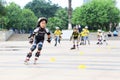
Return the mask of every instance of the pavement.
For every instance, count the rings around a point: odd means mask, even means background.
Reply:
[[[108,40],[108,45],[102,44],[104,45],[96,45],[96,42],[98,41],[91,41],[91,44],[89,45],[83,45],[79,46],[79,49],[71,50],[70,49],[72,46],[72,42],[68,41],[61,41],[61,44],[59,44],[55,47],[53,42],[50,44],[45,41],[44,44],[43,49],[41,53],[41,55],[36,65],[33,64],[34,56],[35,51],[29,63],[29,65],[25,65],[24,63],[25,57],[31,46],[28,42],[29,41],[14,41],[0,42],[0,80],[120,80],[120,41],[118,40],[110,40],[109,42]]]

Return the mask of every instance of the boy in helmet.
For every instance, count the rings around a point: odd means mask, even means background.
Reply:
[[[55,39],[55,46],[57,46],[57,42],[59,42],[60,44],[61,36],[62,32],[60,31],[59,27],[56,27],[56,29],[54,33]]]
[[[71,50],[76,48],[76,45],[78,48],[79,38],[79,34],[78,29],[74,27],[73,32],[70,38],[70,40],[73,40],[73,48],[72,46]]]
[[[102,42],[106,44],[107,45],[108,45],[107,41],[106,37],[107,39],[107,36],[103,30],[102,33],[103,34],[102,37]]]
[[[97,36],[98,40],[97,44],[103,44],[102,41],[102,37],[103,35],[102,30],[98,29]]]
[[[41,52],[44,41],[44,37],[46,33],[48,36],[47,42],[48,40],[49,44],[51,41],[50,32],[46,29],[47,19],[44,17],[42,17],[38,19],[38,24],[36,28],[36,30],[35,28],[32,34],[31,34],[29,38],[30,38],[30,43],[32,44],[32,48],[31,46],[30,50],[27,55],[25,61],[25,63],[29,63],[28,62],[32,56],[32,52],[36,49],[37,46],[37,52],[35,53],[34,64],[36,64],[36,62],[38,59],[40,55],[40,51]]]

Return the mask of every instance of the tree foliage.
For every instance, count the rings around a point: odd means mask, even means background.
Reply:
[[[28,31],[31,29],[35,28],[36,24],[37,18],[34,14],[30,9],[23,9],[22,12],[22,18],[23,18],[21,22],[22,22],[22,29],[24,29]]]
[[[6,10],[5,7],[4,7],[2,2],[4,1],[0,0],[0,17],[5,15],[6,14]]]
[[[30,9],[34,12],[37,17],[42,17],[43,16],[49,18],[49,17],[53,17],[58,8],[59,8],[58,5],[50,3],[52,2],[48,0],[48,2],[45,1],[47,0],[33,0],[33,1],[28,3],[25,7],[25,8]]]
[[[50,29],[50,30],[54,31],[56,26],[60,27],[60,29],[67,29],[68,21],[68,17],[67,10],[62,8],[61,8],[56,11],[58,12],[56,12],[54,17],[51,17],[48,19],[49,23],[48,21],[48,26]]]
[[[115,7],[115,1],[113,0],[92,0],[91,2],[86,4],[81,7],[79,7],[74,10],[72,20],[73,24],[80,24],[85,26],[86,25],[90,26],[90,28],[94,30],[100,28],[102,29],[109,30],[109,25],[110,23],[115,24],[115,23],[118,24],[120,20],[120,13],[119,9]]]
[[[18,5],[14,3],[10,3],[10,5],[6,7],[7,11],[7,16],[9,20],[7,27],[7,29],[12,28],[10,27],[17,28],[21,28],[21,14],[22,10],[21,9],[19,5],[18,7]]]
[[[6,16],[9,20],[5,28],[8,29],[12,28],[15,29],[22,30],[23,29],[27,31],[30,29],[33,29],[31,28],[35,27],[37,19],[37,18],[31,10],[27,9],[21,9],[19,5],[18,7],[18,5],[14,3],[10,3],[10,5],[6,6],[7,11],[7,15]]]
[[[48,27],[52,30],[56,29],[55,28],[55,26],[59,26],[61,29],[65,29],[67,25],[68,20],[66,19],[68,18],[67,14],[67,10],[62,8],[58,7],[58,5],[54,4],[53,5],[51,1],[46,2],[45,0],[33,0],[33,1],[29,3],[22,9],[21,8],[21,7],[13,2],[6,6],[5,9],[7,10],[6,15],[7,16],[2,16],[2,18],[0,20],[2,23],[2,28],[9,29],[13,28],[11,29],[15,30],[13,29],[22,30],[26,30],[28,33],[28,31],[33,29],[34,28],[35,28],[37,20],[37,18],[42,16],[47,17],[49,21],[48,22]]]
[[[8,21],[7,17],[5,17],[6,13],[6,10],[3,3],[3,0],[0,0],[0,29],[3,29],[4,26],[7,25]]]
[[[56,26],[60,27],[60,29],[67,29],[68,23],[68,11],[66,8],[62,8],[55,4],[51,4],[53,3],[49,0],[47,2],[44,0],[32,0],[32,2],[30,2],[22,9],[21,10],[20,6],[14,3],[11,3],[5,7],[4,6],[0,1],[0,26],[7,29],[14,28],[19,30],[23,29],[27,31],[34,28],[36,26],[37,18],[43,16],[48,18],[48,25],[47,25],[50,30],[54,31]],[[112,26],[116,26],[119,23],[120,19],[120,11],[119,9],[115,7],[115,0],[92,0],[91,2],[87,3],[81,7],[76,8],[73,12],[72,21],[73,24],[76,25],[80,25],[84,26],[88,25],[90,29],[95,30],[99,28],[106,30],[109,30],[109,25],[111,22]],[[4,16],[5,12],[7,14]]]

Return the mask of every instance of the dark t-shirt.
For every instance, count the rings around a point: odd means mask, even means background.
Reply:
[[[35,36],[35,43],[43,42],[44,40],[45,34],[48,34],[49,32],[46,28],[42,28],[38,27],[34,30],[33,34],[35,34],[34,38]]]
[[[79,33],[77,32],[73,32],[72,35],[74,39],[77,39],[79,35]]]

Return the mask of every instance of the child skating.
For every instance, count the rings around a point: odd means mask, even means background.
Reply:
[[[86,43],[88,42],[89,45],[90,45],[90,41],[89,41],[89,30],[88,30],[88,26],[85,26],[85,28],[84,28],[84,34],[86,35],[84,36],[84,45],[86,45]],[[86,41],[88,41],[86,42]]]
[[[30,42],[32,45],[32,47],[31,47],[29,52],[28,53],[24,62],[26,63],[24,64],[29,64],[27,63],[31,60],[30,59],[32,56],[33,51],[37,48],[37,52],[35,53],[34,64],[36,64],[36,62],[38,59],[40,55],[40,53],[42,49],[44,41],[44,37],[46,33],[48,35],[47,40],[50,44],[51,40],[50,33],[46,28],[47,20],[45,17],[42,17],[38,19],[38,24],[36,28],[36,30],[35,28],[32,34],[31,34],[29,38],[30,38]]]
[[[84,39],[85,35],[84,28],[83,28],[80,34],[80,38],[81,36],[80,41],[80,45],[85,45],[84,41],[85,43]]]
[[[72,49],[76,49],[76,46],[78,49],[79,37],[79,33],[77,28],[74,28],[73,31],[72,36],[71,34],[70,40],[73,40],[73,48],[72,46],[71,51]]]
[[[98,29],[97,36],[98,40],[97,45],[102,45],[103,44],[102,39],[103,41],[103,35],[102,30]]]
[[[102,32],[102,40],[103,44],[104,44],[108,45],[107,38],[106,40],[107,36],[103,30]]]
[[[57,46],[57,43],[60,43],[61,39],[61,35],[62,33],[60,29],[58,28],[60,27],[56,27],[56,29],[54,33],[55,39],[55,45],[53,46]]]

